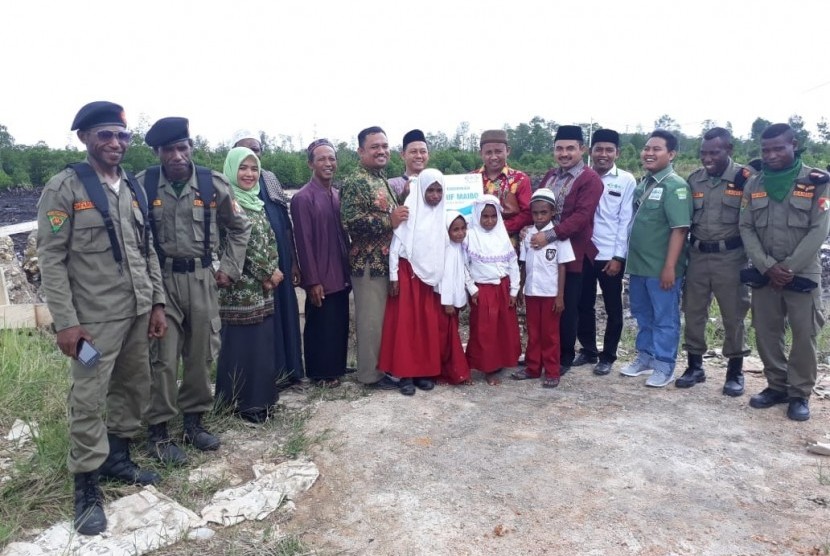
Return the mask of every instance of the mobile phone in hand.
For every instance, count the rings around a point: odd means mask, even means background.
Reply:
[[[90,368],[95,366],[101,357],[101,353],[94,347],[94,345],[82,338],[78,343],[77,350],[77,360],[86,367]]]

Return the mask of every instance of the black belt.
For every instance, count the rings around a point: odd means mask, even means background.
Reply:
[[[693,236],[691,238],[691,244],[701,252],[706,253],[716,253],[735,249],[744,245],[740,236],[736,236],[725,240],[709,242],[701,241]]]
[[[201,268],[206,268],[211,265],[211,261],[204,259],[195,259],[171,258],[171,270],[175,273],[187,273],[194,272],[197,267],[197,262],[200,264]]]

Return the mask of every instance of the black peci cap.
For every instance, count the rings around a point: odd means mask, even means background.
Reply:
[[[591,143],[594,144],[599,142],[603,142],[612,143],[616,146],[619,147],[620,138],[619,133],[613,130],[609,129],[599,129],[593,133]]]
[[[409,143],[416,142],[422,142],[426,143],[426,139],[424,134],[421,130],[417,129],[413,129],[405,134],[403,139],[402,147],[404,151]]]
[[[576,140],[583,144],[584,140],[582,129],[580,126],[570,125],[563,125],[558,127],[555,136],[554,141],[563,140]]]

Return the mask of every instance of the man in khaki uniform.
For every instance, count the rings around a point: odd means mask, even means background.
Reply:
[[[218,355],[220,324],[217,287],[226,287],[241,276],[251,225],[232,197],[229,184],[224,175],[194,165],[191,160],[192,142],[189,136],[188,121],[184,118],[173,117],[160,119],[148,130],[145,139],[159,157],[162,166],[149,168],[137,176],[148,193],[157,249],[168,300],[166,311],[168,334],[151,346],[152,380],[150,404],[144,416],[149,427],[148,449],[151,455],[165,463],[182,464],[187,460],[185,453],[170,439],[167,424],[181,409],[184,421],[184,441],[203,451],[219,449],[220,441],[202,426],[202,414],[213,409],[213,397],[209,375],[211,364]],[[212,199],[202,198],[198,176],[201,172],[212,188]],[[214,272],[212,256],[219,250],[219,229],[224,235],[218,270]],[[180,359],[184,362],[181,386],[176,386]]]
[[[748,287],[740,282],[740,271],[748,265],[738,226],[743,188],[751,172],[731,159],[733,147],[731,133],[723,128],[715,127],[704,134],[699,154],[703,166],[690,175],[688,182],[692,192],[694,210],[691,229],[691,237],[683,300],[685,319],[684,347],[688,355],[688,368],[674,384],[680,388],[688,388],[706,380],[702,357],[707,350],[705,333],[712,297],[716,299],[720,310],[725,333],[722,353],[728,360],[726,378],[722,393],[731,396],[739,396],[744,393],[743,358],[750,353],[745,341],[744,319],[750,305]]]
[[[830,194],[828,190],[829,174],[804,165],[801,160],[793,130],[789,125],[781,123],[769,126],[761,135],[762,170],[746,184],[742,203],[740,230],[747,254],[754,267],[755,276],[744,273],[747,282],[754,287],[751,304],[758,350],[769,386],[750,399],[750,407],[763,408],[789,402],[787,415],[791,420],[804,421],[810,417],[808,401],[817,376],[817,354],[816,337],[824,322],[821,306],[821,278],[820,247],[830,231]],[[784,352],[784,338],[788,323],[792,333],[792,344],[789,358]]]
[[[57,331],[57,344],[63,353],[72,358],[70,370],[72,384],[68,398],[70,450],[67,465],[75,480],[75,527],[81,534],[95,535],[107,529],[98,475],[144,485],[160,482],[159,474],[139,469],[130,458],[128,441],[140,432],[141,411],[148,398],[150,378],[148,337],[161,338],[166,330],[164,315],[165,296],[159,267],[150,236],[145,231],[146,196],[120,166],[130,141],[122,106],[101,100],[83,106],[71,126],[88,150],[86,162],[61,171],[47,183],[38,205],[38,252],[43,291]],[[93,345],[101,355],[97,363],[85,367],[77,358],[82,340]],[[112,227],[105,225],[105,213]]]

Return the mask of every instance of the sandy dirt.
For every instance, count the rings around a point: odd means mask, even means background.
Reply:
[[[830,459],[808,454],[804,444],[830,432],[830,402],[813,399],[811,420],[800,424],[785,418],[785,404],[761,411],[748,407],[748,394],[736,399],[721,395],[724,367],[708,359],[709,380],[689,390],[644,388],[645,378],[626,378],[615,372],[605,377],[594,376],[588,367],[575,368],[555,391],[543,389],[538,381],[506,381],[501,387],[488,387],[479,376],[474,386],[444,386],[407,398],[396,392],[376,392],[354,401],[332,401],[319,404],[309,426],[312,432],[328,431],[330,439],[311,453],[322,474],[316,485],[298,501],[295,517],[284,526],[323,554],[433,555],[496,554],[691,554],[826,554],[830,546]],[[747,378],[748,393],[758,392],[766,383],[756,372]]]

